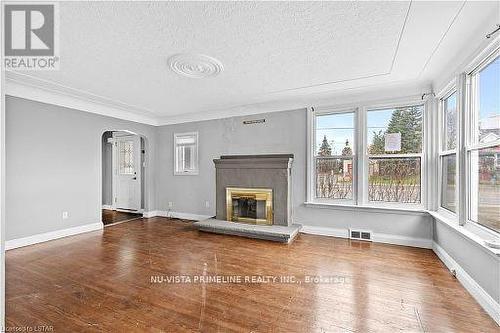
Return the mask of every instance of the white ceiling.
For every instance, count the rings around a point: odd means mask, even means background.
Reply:
[[[297,100],[305,104],[314,96],[333,94],[350,89],[401,84],[427,85],[472,40],[484,39],[483,31],[489,31],[498,20],[499,2],[406,2],[60,2],[60,70],[9,73],[7,83],[20,82],[96,102],[147,118],[154,124],[171,123],[239,114],[249,105],[261,106],[281,100]],[[202,53],[222,61],[225,70],[216,78],[194,79],[180,76],[169,69],[166,58],[176,53]]]

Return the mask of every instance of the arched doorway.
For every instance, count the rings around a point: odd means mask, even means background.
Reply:
[[[102,136],[102,221],[105,226],[141,218],[144,210],[145,182],[145,138],[133,132],[121,130],[114,131],[105,131]]]

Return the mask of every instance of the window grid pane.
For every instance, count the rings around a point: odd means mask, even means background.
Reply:
[[[318,157],[315,159],[316,165],[316,198],[341,199],[346,199],[353,200],[353,162],[352,157],[330,158],[332,157]]]
[[[348,113],[339,113],[320,115],[316,117],[315,156],[353,155],[354,139],[354,112],[350,112]]]
[[[185,170],[192,170],[193,168],[193,156],[194,146],[183,146],[183,163],[182,163],[184,171]]]
[[[412,157],[410,158],[369,158],[368,200],[376,202],[388,202],[411,203],[417,204],[421,202],[421,157]]]
[[[473,143],[489,143],[500,139],[500,57],[498,57],[490,63],[475,75],[476,93],[474,97],[475,114],[473,128]]]
[[[375,110],[370,110],[367,115],[367,140],[368,144],[367,148],[370,155],[394,154],[422,153],[422,131],[423,105],[410,106]],[[388,134],[396,135],[399,133],[400,137],[400,150],[395,150],[388,145]]]
[[[481,224],[500,233],[500,145],[493,147],[473,150],[469,153],[470,169],[470,206],[469,219],[473,221]]]
[[[455,213],[457,212],[456,187],[456,178],[457,174],[456,165],[456,154],[450,154],[439,157],[441,158],[441,207]]]
[[[135,169],[134,168],[134,145],[133,141],[119,141],[119,174],[134,174]]]
[[[451,150],[456,149],[457,131],[456,92],[455,92],[443,101],[444,131],[443,139],[442,145],[443,145],[442,149],[447,150]]]
[[[354,112],[345,112],[343,113],[337,113],[318,115],[315,120],[315,124],[316,134],[314,148],[315,162],[315,197],[319,199],[353,200],[353,165],[354,143],[355,129],[354,122],[355,116]]]

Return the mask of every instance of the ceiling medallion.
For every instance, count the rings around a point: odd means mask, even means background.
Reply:
[[[172,71],[176,73],[187,77],[194,78],[201,78],[212,77],[216,76],[223,71],[223,66],[220,61],[212,57],[206,55],[198,54],[175,54],[168,59],[168,63]]]

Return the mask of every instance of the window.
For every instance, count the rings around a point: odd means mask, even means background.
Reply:
[[[119,140],[119,174],[124,175],[131,175],[135,173],[134,162],[134,140]]]
[[[500,231],[500,136],[500,60],[498,49],[494,55],[469,74],[470,94],[470,108],[468,134],[467,155],[468,203],[468,219],[478,223],[496,231]]]
[[[351,201],[354,199],[353,169],[354,157],[354,151],[353,146],[355,134],[355,114],[353,110],[331,113],[318,114],[315,118],[315,131],[314,142],[315,198],[332,200]]]
[[[413,104],[383,108],[369,109],[359,107],[334,111],[328,109],[324,111],[312,110],[308,119],[310,127],[309,139],[311,143],[309,149],[309,175],[308,200],[318,203],[328,203],[362,205],[366,204],[377,205],[413,205],[421,207],[422,197],[423,121],[424,104],[420,101]],[[359,154],[360,151],[367,154]],[[367,174],[362,177],[356,176]]]
[[[184,133],[174,134],[174,143],[175,165],[175,175],[194,175],[198,174],[198,132],[192,133]]]
[[[440,100],[441,131],[440,154],[440,177],[441,181],[440,188],[440,206],[453,213],[457,213],[457,150],[457,95],[455,89]]]
[[[367,111],[367,127],[366,131],[368,163],[368,202],[374,202],[405,203],[420,204],[421,200],[421,183],[423,128],[422,124],[423,118],[423,105],[406,106],[371,110]]]

